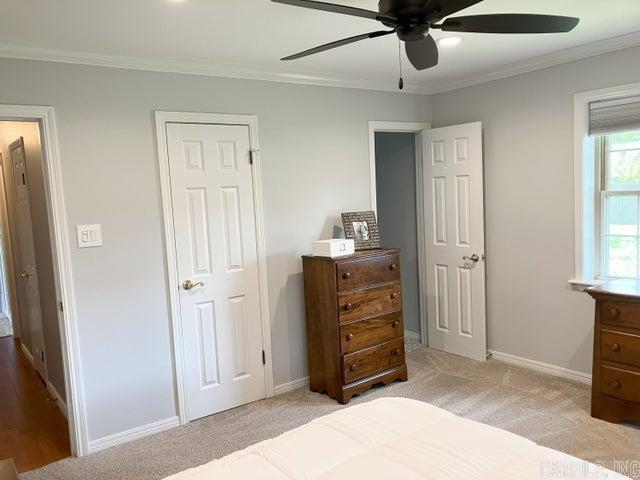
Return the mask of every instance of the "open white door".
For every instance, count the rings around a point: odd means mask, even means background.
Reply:
[[[482,361],[486,360],[486,321],[485,296],[484,229],[482,129],[480,122],[428,130],[422,133],[423,144],[425,205],[426,280],[429,346],[437,349]]]
[[[28,181],[24,143],[22,137],[11,144],[9,148],[12,160],[15,195],[15,202],[19,252],[17,265],[19,278],[17,280],[20,313],[22,329],[22,335],[29,334],[31,342],[31,349],[30,353],[33,357],[33,365],[43,379],[47,380],[44,346],[44,337],[40,304],[38,274],[36,265]],[[26,325],[29,333],[25,332]]]
[[[255,207],[252,185],[249,126],[171,123],[166,128],[175,237],[176,265],[179,278],[179,295],[185,369],[186,417],[192,420],[266,397],[264,359],[262,336]]]

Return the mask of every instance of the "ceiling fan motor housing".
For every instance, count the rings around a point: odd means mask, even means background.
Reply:
[[[429,3],[424,0],[380,0],[378,6],[378,13],[393,16],[399,20],[398,25],[383,19],[381,21],[383,24],[391,28],[397,28],[397,34],[400,39],[404,41],[414,41],[421,40],[428,33],[429,25],[425,11],[425,5]]]

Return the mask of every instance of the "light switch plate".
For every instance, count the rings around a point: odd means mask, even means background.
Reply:
[[[77,225],[77,240],[79,249],[80,248],[97,247],[102,246],[101,224],[94,224],[92,225]]]

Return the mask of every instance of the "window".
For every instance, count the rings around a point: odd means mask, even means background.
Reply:
[[[574,277],[569,282],[579,289],[614,278],[640,278],[640,83],[574,94],[574,196],[575,246]]]
[[[596,205],[597,218],[595,224],[599,234],[597,249],[598,276],[620,278],[635,278],[640,276],[640,131],[633,131],[600,136],[595,138],[596,167],[599,171],[599,209]]]

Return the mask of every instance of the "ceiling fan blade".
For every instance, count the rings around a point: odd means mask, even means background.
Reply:
[[[433,20],[438,20],[479,3],[485,0],[432,0],[425,5],[425,8],[429,11],[434,11],[434,15],[430,18]]]
[[[310,0],[272,0],[272,2],[289,5],[301,7],[348,15],[388,22],[397,23],[397,18],[390,15],[381,14],[377,12],[359,8],[335,4]]]
[[[418,70],[423,70],[434,66],[438,64],[438,59],[439,55],[436,43],[429,34],[420,40],[414,41],[405,41],[405,50],[408,58],[412,65]]]
[[[359,35],[350,37],[329,43],[303,51],[283,58],[281,60],[285,61],[298,59],[304,57],[352,43],[371,38],[374,38],[390,34],[395,33],[395,30],[390,30],[388,31],[378,31]]]
[[[527,14],[494,14],[488,15],[464,16],[449,18],[440,25],[432,25],[432,28],[440,28],[444,31],[461,32],[518,34],[549,33],[564,33],[573,30],[579,22],[579,18],[562,16]]]

